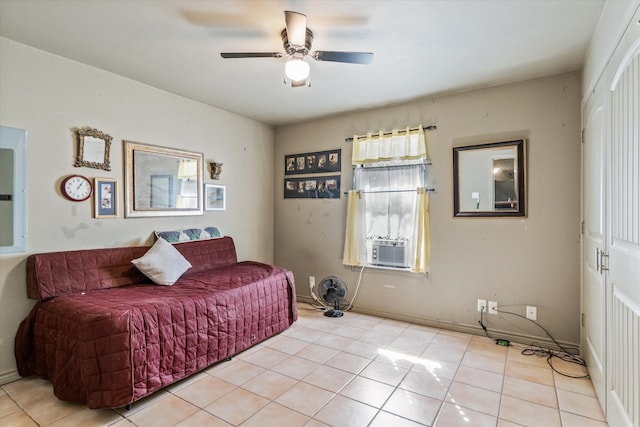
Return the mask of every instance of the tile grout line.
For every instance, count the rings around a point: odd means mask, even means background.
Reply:
[[[18,401],[14,399],[10,392],[5,389],[3,385],[1,388],[5,393],[17,406],[30,419],[38,426],[42,426],[41,425]],[[10,415],[12,414],[8,414],[6,415]]]
[[[507,350],[505,357],[503,369],[502,380],[500,390],[499,402],[498,407],[498,411],[496,419],[496,424],[500,423],[502,411],[502,403],[504,395],[504,389],[505,383],[507,376],[507,365],[509,357],[509,347]]]
[[[451,381],[448,386],[437,413],[433,421],[433,425],[435,425],[444,408],[451,389],[455,381],[455,378],[463,363],[464,357],[469,350],[469,347],[471,343],[471,339],[470,339],[460,360],[457,364],[455,371],[452,375]]]
[[[337,352],[332,356],[323,362],[319,362],[301,357],[287,351],[281,351],[275,342],[273,347],[268,347],[265,341],[252,349],[257,352],[261,349],[266,349],[280,353],[286,356],[282,361],[295,356],[318,365],[299,379],[289,374],[278,372],[273,369],[279,362],[268,368],[234,356],[234,358],[248,364],[262,369],[266,372],[273,372],[295,381],[293,385],[272,398],[268,398],[267,406],[272,403],[284,407],[305,417],[309,420],[321,421],[315,418],[336,396],[340,396],[371,408],[375,409],[374,415],[368,423],[368,425],[372,425],[382,412],[385,412],[406,420],[420,424],[424,420],[415,421],[405,416],[383,410],[384,406],[388,404],[393,395],[400,391],[405,391],[434,399],[430,396],[401,387],[402,384],[418,364],[410,360],[406,360],[411,363],[410,367],[406,367],[396,362],[392,358],[386,359],[378,359],[380,355],[379,351],[375,357],[364,356],[343,348],[328,347],[323,344],[318,344],[317,340],[309,342],[294,336],[288,336],[288,338],[305,343],[305,347],[316,345]],[[386,398],[378,405],[372,405],[354,398],[341,394],[344,390],[358,378],[366,379],[390,386],[388,383],[361,375],[365,369],[371,366],[374,361],[382,364],[399,368],[406,369],[406,371],[392,388],[392,390]],[[525,364],[529,366],[529,363],[520,361],[514,359],[510,359],[511,349],[517,352],[518,346],[511,346],[507,351],[502,362],[502,379],[499,390],[498,407],[496,418],[496,423],[500,423],[502,412],[502,407],[503,401],[506,396],[529,403],[542,406],[556,410],[559,418],[560,426],[563,422],[562,416],[563,412],[573,415],[584,417],[595,421],[602,422],[600,419],[578,413],[574,411],[562,411],[559,400],[559,390],[566,392],[583,396],[594,397],[582,388],[574,389],[570,387],[562,388],[558,387],[558,377],[554,373],[553,366],[551,370],[551,382],[554,392],[556,408],[522,397],[518,397],[514,395],[505,395],[505,390],[507,379],[507,367],[510,362]],[[307,384],[327,391],[333,395],[333,396],[311,415],[308,415],[275,401],[281,396],[299,383]],[[463,384],[480,389],[494,391],[492,389],[470,383],[456,381],[456,376],[462,372],[464,358],[470,354],[487,356],[493,358],[496,356],[489,351],[485,351],[481,346],[477,348],[471,348],[474,343],[474,339],[475,335],[471,335],[458,362],[446,362],[451,364],[455,363],[455,369],[451,369],[452,377],[445,391],[444,396],[439,402],[431,425],[435,425],[443,413],[445,407],[448,402],[448,397],[454,383]],[[347,382],[334,392],[304,381],[305,378],[315,372],[323,366],[345,372],[353,376]],[[330,360],[341,352],[367,360],[365,364],[354,372],[338,367],[327,364]],[[304,324],[308,326],[299,325],[300,328],[306,328],[318,332],[323,332],[322,320],[321,316],[306,317],[310,322]],[[381,349],[393,349],[393,344],[388,344],[379,345],[374,342],[362,341],[358,338],[353,338],[336,334],[335,335],[349,340],[354,343],[358,343],[375,346]],[[198,405],[176,394],[182,387],[177,390],[167,390],[167,395],[172,395],[194,407],[199,411],[203,411],[219,419],[221,419],[216,415],[207,411]],[[28,416],[36,425],[40,425],[3,386],[0,386],[2,390],[17,406],[22,412]],[[427,345],[422,351],[421,355],[434,344],[433,339],[439,335],[444,336],[455,337],[455,335],[449,335],[445,333],[441,329],[437,329],[435,334],[429,338]],[[399,332],[390,332],[382,328],[378,333],[385,335],[393,335],[396,340],[402,337],[404,332],[406,332],[411,324],[408,325]],[[111,408],[114,413],[120,417],[118,421],[111,422],[107,425],[112,425],[126,419],[128,423],[134,424],[129,418]],[[369,333],[376,327],[381,325],[394,326],[393,324],[386,324],[382,321],[379,321],[369,329]],[[481,367],[467,366],[468,368],[493,373],[494,371]],[[545,385],[541,383],[523,378],[509,376],[509,378],[514,378],[522,381],[533,382],[537,384]],[[349,327],[357,329],[367,334],[367,329],[359,326],[348,325]],[[237,385],[230,383],[234,386],[234,390],[241,389],[252,392],[242,387],[251,379],[241,385]],[[261,410],[258,410],[239,424],[245,423],[254,417]],[[208,368],[200,372],[226,382],[228,381],[206,372]],[[48,424],[54,423],[74,415],[68,414]],[[476,411],[482,414],[493,416],[483,410],[475,410],[467,407],[471,411]],[[435,359],[445,363],[444,352],[441,358]],[[181,422],[196,414],[192,414],[177,422]],[[542,368],[544,367],[535,364],[531,364],[532,367]],[[308,328],[309,323],[315,323],[314,327]],[[287,334],[281,333],[279,337],[287,337]],[[382,336],[382,341],[386,343],[386,336]],[[221,396],[212,401],[215,402],[224,396]],[[476,344],[482,344],[482,341],[475,341]],[[156,405],[159,402],[155,402],[150,405]],[[349,367],[358,365],[348,364]],[[146,407],[139,409],[143,411]],[[459,350],[455,348],[455,353]],[[371,339],[375,338],[372,334]],[[510,421],[505,418],[504,421]],[[408,355],[409,350],[406,350]],[[606,424],[606,418],[604,422]]]

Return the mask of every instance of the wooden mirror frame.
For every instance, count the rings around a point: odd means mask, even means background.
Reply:
[[[463,146],[453,147],[453,195],[454,217],[527,217],[526,168],[526,143],[525,139],[514,140]],[[467,152],[475,150],[498,150],[503,149],[513,147],[515,150],[515,167],[517,168],[514,179],[515,179],[514,185],[517,192],[517,200],[514,201],[517,206],[511,209],[473,210],[462,210],[461,206],[460,191],[460,177],[462,172],[460,164],[460,155]],[[493,170],[489,170],[486,174],[492,174]],[[493,204],[495,207],[495,199]]]
[[[76,138],[77,154],[74,166],[77,167],[87,167],[109,171],[111,170],[110,159],[110,148],[112,140],[111,136],[96,129],[85,127],[83,128],[76,128],[72,129]],[[88,140],[85,139],[88,138],[104,141],[104,147],[98,150],[103,154],[102,161],[96,161],[88,156],[87,144]]]

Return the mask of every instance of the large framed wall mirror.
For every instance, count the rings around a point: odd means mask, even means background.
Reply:
[[[526,192],[526,144],[524,139],[508,141],[453,147],[453,169],[454,217],[525,217],[527,197]]]
[[[195,215],[203,215],[203,154],[199,153],[123,140],[124,144],[125,172],[125,217],[190,216]]]

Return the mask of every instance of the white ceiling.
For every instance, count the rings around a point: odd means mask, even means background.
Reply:
[[[517,81],[581,69],[586,49],[604,4],[601,0],[235,0],[0,0],[0,35],[185,97],[272,125],[279,125],[347,111],[376,107],[439,94]],[[283,83],[285,58],[221,59],[220,51],[283,51],[280,33],[284,26],[284,9],[307,14],[307,25],[315,33],[312,50],[369,51],[375,54],[371,66],[311,61],[311,87],[293,88]]]

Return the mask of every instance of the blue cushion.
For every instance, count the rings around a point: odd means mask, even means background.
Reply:
[[[194,228],[163,231],[156,231],[155,234],[158,238],[161,238],[172,244],[175,243],[185,242],[199,240],[204,240],[224,237],[217,227],[210,226],[205,228]]]

